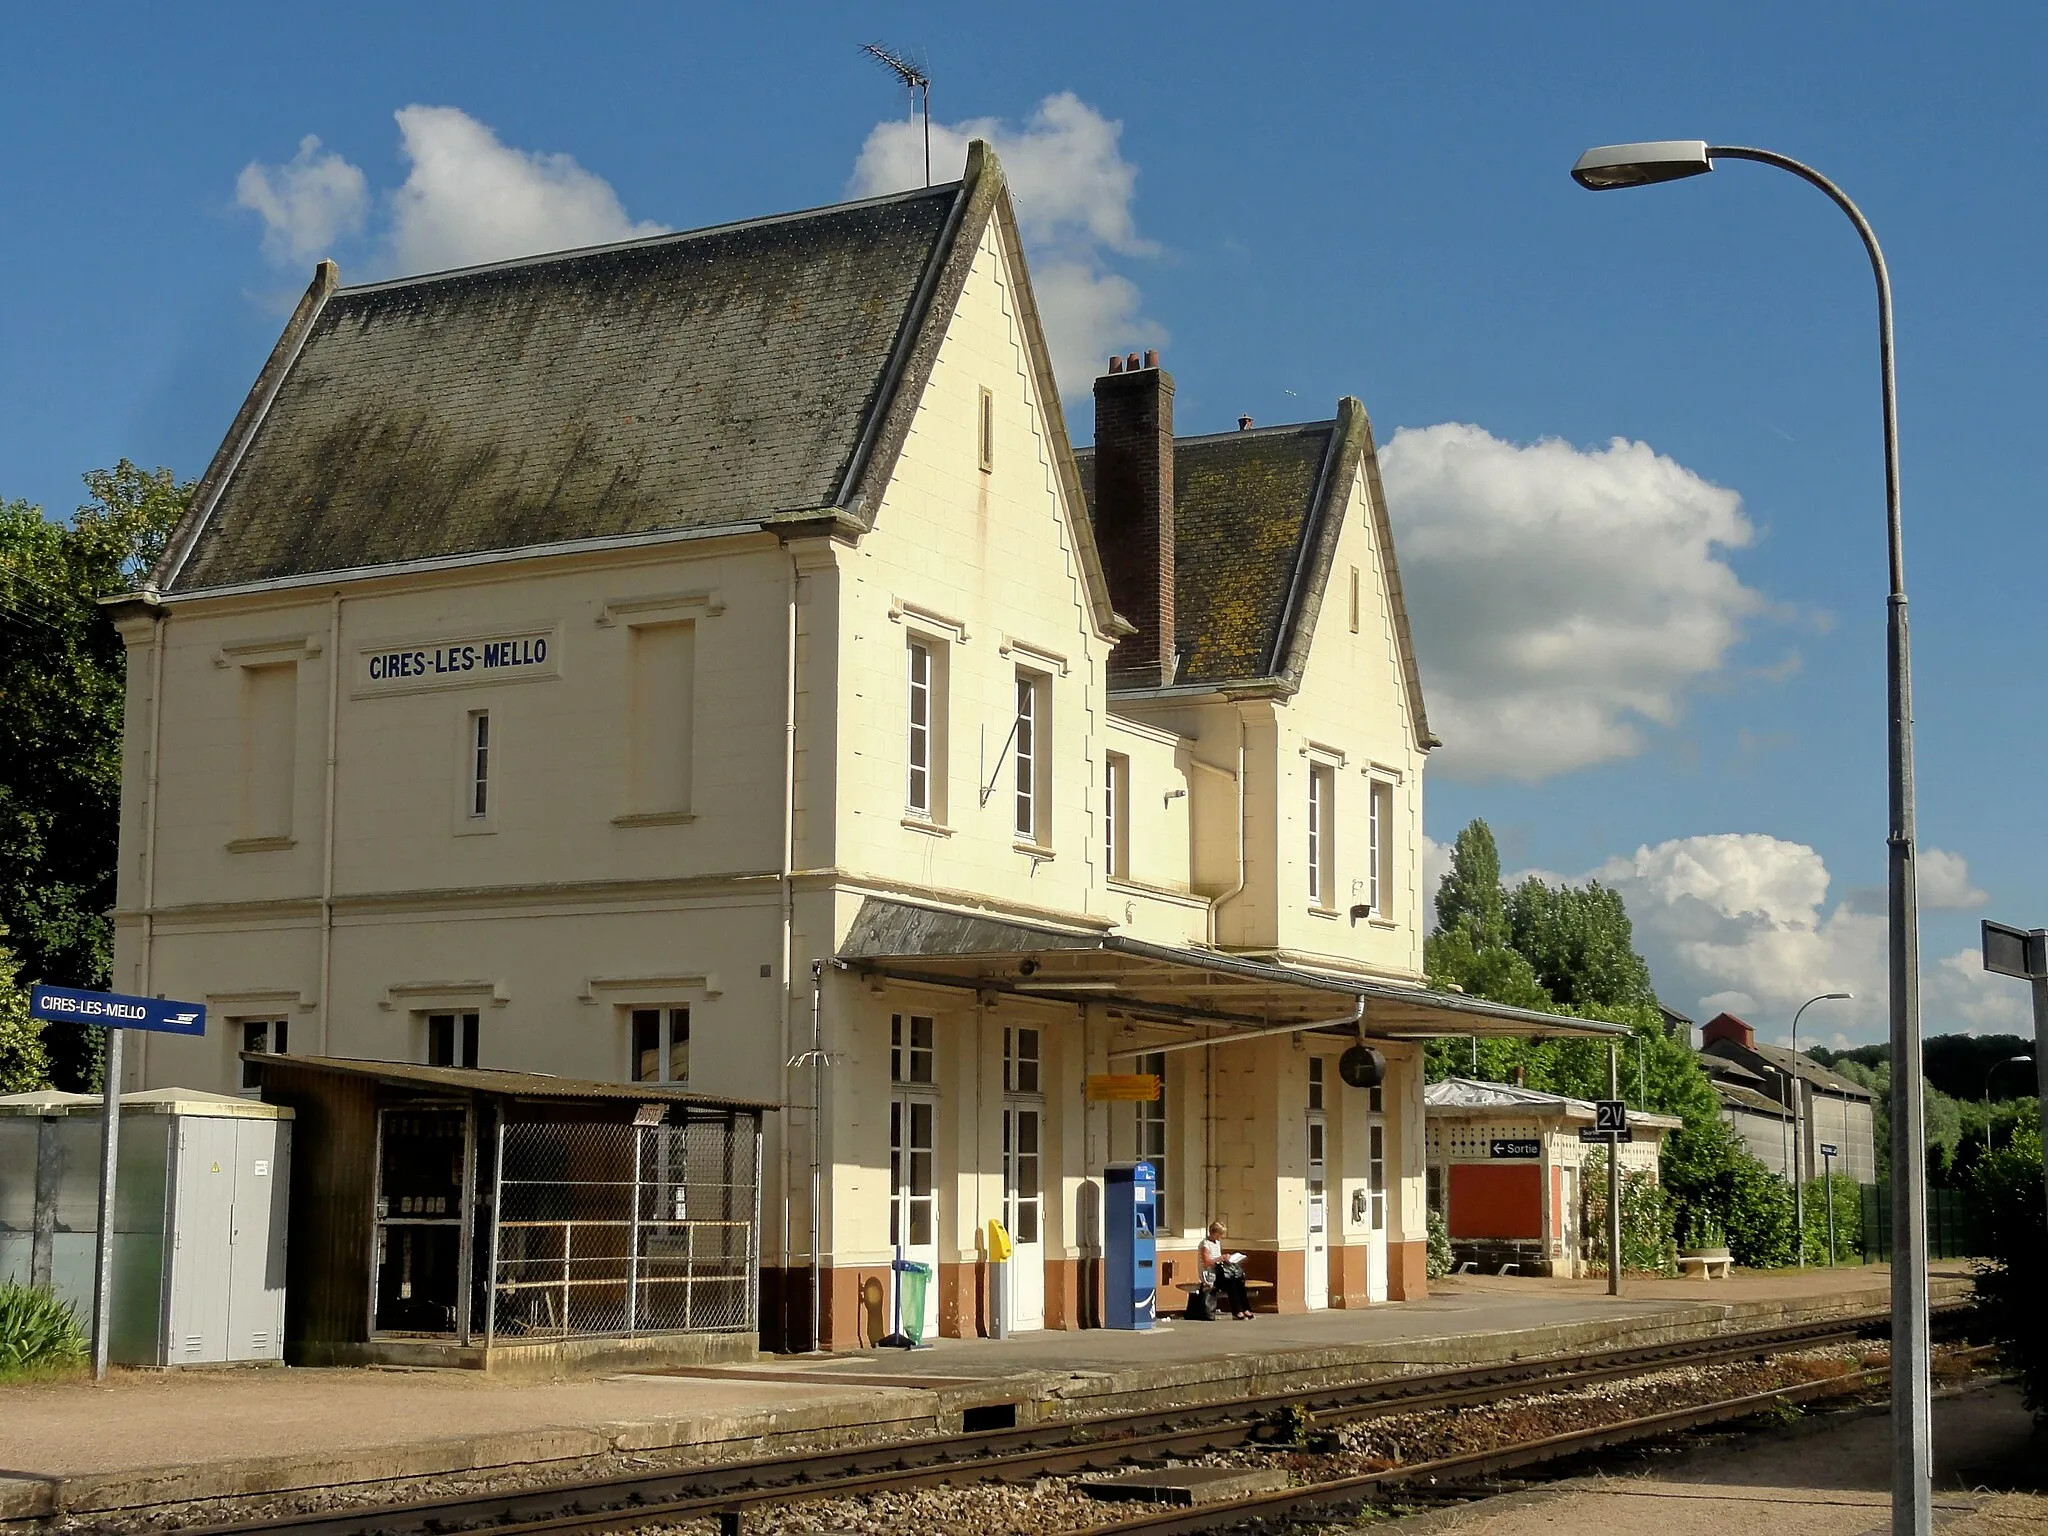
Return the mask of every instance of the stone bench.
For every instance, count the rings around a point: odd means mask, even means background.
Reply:
[[[1688,1276],[1697,1271],[1701,1279],[1728,1278],[1732,1267],[1732,1257],[1727,1255],[1681,1255],[1677,1261],[1681,1276]]]

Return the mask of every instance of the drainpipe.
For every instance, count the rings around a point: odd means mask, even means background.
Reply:
[[[777,983],[780,994],[779,1015],[784,1068],[781,1099],[785,1105],[792,1099],[788,1069],[793,1057],[791,983],[794,908],[793,867],[797,669],[797,633],[798,569],[795,554],[789,551],[789,582],[786,609],[786,655],[783,790],[780,867],[782,905]],[[779,1265],[783,1278],[777,1294],[783,1297],[781,1331],[787,1328],[787,1301],[784,1292],[788,1275],[792,1201],[789,1136],[786,1123],[780,1135],[779,1178],[782,1219]]]
[[[810,1062],[812,1074],[810,1145],[810,1233],[809,1242],[811,1275],[810,1352],[815,1354],[821,1347],[821,1312],[822,1148],[821,1134],[824,1085],[821,1021],[822,960],[814,959],[811,964],[812,981]]]
[[[338,743],[338,719],[342,658],[340,649],[342,596],[338,590],[331,595],[328,646],[329,681],[325,745],[324,834],[321,903],[322,922],[319,983],[320,1054],[330,1054],[333,1004],[331,994],[334,914]]]
[[[1208,912],[1207,939],[1210,946],[1215,947],[1218,941],[1218,916],[1221,906],[1241,895],[1247,884],[1247,838],[1245,826],[1248,802],[1246,775],[1248,755],[1247,729],[1241,704],[1237,709],[1238,740],[1236,773],[1234,777],[1236,798],[1236,876],[1234,885],[1211,900]]]
[[[152,646],[151,717],[145,814],[143,890],[143,930],[138,991],[144,996],[150,996],[153,977],[153,954],[160,753],[165,640],[167,635],[169,612],[154,602],[154,593],[150,595],[156,608]],[[148,1080],[148,1032],[140,1032],[139,1077],[145,1085]]]

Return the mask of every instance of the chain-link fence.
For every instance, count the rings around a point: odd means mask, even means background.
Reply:
[[[646,1125],[510,1123],[499,1128],[487,1328],[495,1339],[690,1331],[753,1331],[757,1326],[758,1119],[747,1114],[692,1113],[683,1123]]]

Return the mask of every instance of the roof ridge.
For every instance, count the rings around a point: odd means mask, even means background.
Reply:
[[[956,195],[964,182],[955,181],[888,194],[699,227],[520,256],[351,285],[336,286],[332,296],[349,296],[387,291],[480,274],[567,261],[586,256],[677,243],[724,234],[761,229],[840,212],[888,205],[942,194]]]

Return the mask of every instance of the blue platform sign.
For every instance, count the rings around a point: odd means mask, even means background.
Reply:
[[[205,1034],[205,1005],[160,999],[38,985],[32,989],[30,1014],[37,1019],[63,1020],[109,1028],[135,1029],[196,1036]]]

